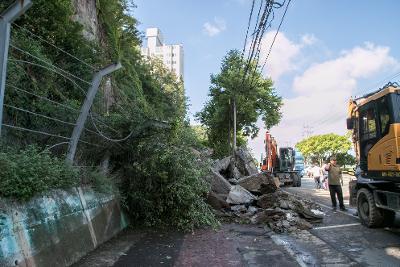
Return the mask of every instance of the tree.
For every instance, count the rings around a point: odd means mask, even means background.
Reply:
[[[351,147],[351,143],[347,136],[343,136],[331,133],[330,134],[318,135],[312,136],[303,140],[296,144],[296,148],[301,152],[306,159],[312,158],[316,160],[321,164],[326,159],[333,155],[347,154],[347,153]]]
[[[350,165],[354,165],[356,162],[356,160],[354,156],[348,153],[341,153],[337,155],[337,160],[338,164],[343,166]]]
[[[239,146],[245,144],[247,136],[253,138],[257,136],[259,129],[256,124],[260,115],[266,128],[270,128],[278,123],[281,117],[280,109],[282,105],[282,99],[275,92],[271,79],[265,79],[256,67],[254,62],[250,62],[250,67],[246,68],[247,62],[237,50],[230,50],[223,60],[220,73],[211,75],[211,85],[209,91],[210,100],[206,104],[202,111],[196,114],[197,118],[206,128],[208,138],[209,146],[214,149],[216,157],[227,156],[230,152],[230,142],[233,132],[233,124],[232,107],[233,99],[235,99],[237,110],[237,141]],[[245,80],[245,71],[247,74]]]

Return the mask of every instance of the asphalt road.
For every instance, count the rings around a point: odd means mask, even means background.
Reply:
[[[346,208],[348,208],[347,212],[338,211],[332,212],[330,198],[328,190],[315,189],[315,185],[312,178],[303,178],[301,188],[284,188],[284,190],[291,193],[300,195],[305,198],[310,198],[319,203],[325,213],[323,224],[322,223],[311,230],[297,235],[291,235],[283,238],[286,242],[292,244],[287,250],[293,250],[298,263],[303,266],[324,266],[332,264],[336,266],[400,266],[400,221],[397,216],[394,227],[390,228],[370,229],[360,224],[358,217],[354,216],[356,210],[348,206],[349,193],[348,192],[348,183],[351,177],[345,175],[343,188]]]
[[[286,187],[282,189],[293,194],[298,194],[305,198],[310,198],[319,203],[325,213],[323,222],[312,229],[286,234],[276,234],[256,225],[223,224],[219,230],[205,229],[196,230],[191,233],[181,233],[173,231],[162,231],[154,229],[130,229],[108,242],[76,264],[75,267],[110,266],[120,267],[131,266],[235,266],[379,266],[400,266],[400,224],[398,218],[395,227],[382,229],[370,229],[361,225],[357,217],[352,215],[356,210],[349,208],[348,212],[332,211],[330,205],[329,191],[314,189],[313,178],[303,178],[301,188]],[[345,203],[348,208],[348,182],[351,176],[346,176],[344,189]]]

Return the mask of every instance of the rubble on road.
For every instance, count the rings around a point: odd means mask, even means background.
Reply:
[[[237,205],[244,204],[248,204],[254,201],[256,198],[254,195],[240,185],[236,185],[232,186],[227,198],[227,202],[230,204]]]
[[[265,192],[268,191],[273,192],[277,190],[279,186],[277,186],[273,178],[273,177],[270,176],[264,173],[258,173],[253,175],[241,178],[242,179],[237,180],[237,183],[249,191],[256,194],[261,194],[261,192]]]
[[[235,155],[234,161],[235,165],[239,171],[239,172],[245,176],[249,176],[258,173],[257,167],[251,154],[246,148],[241,147],[236,150]]]
[[[230,207],[230,206],[226,201],[226,195],[221,194],[219,195],[216,193],[212,191],[208,194],[206,201],[213,209],[218,210],[225,209],[229,209]]]
[[[211,191],[216,193],[217,194],[229,194],[230,191],[232,186],[231,185],[220,173],[213,171],[212,171],[208,179],[210,180],[211,187]]]
[[[233,156],[214,162],[210,175],[207,179],[211,185],[211,191],[207,197],[207,201],[215,210],[217,214],[223,217],[240,222],[265,225],[275,232],[280,233],[311,229],[313,223],[320,223],[323,219],[323,213],[318,205],[311,201],[286,193],[279,188],[279,179],[267,173],[259,173],[249,152],[243,148],[239,148]]]

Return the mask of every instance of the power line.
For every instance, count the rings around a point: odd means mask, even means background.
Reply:
[[[242,79],[245,79],[248,69],[250,66],[252,59],[253,58],[256,46],[259,41],[259,35],[263,24],[263,20],[267,11],[268,4],[271,0],[268,0],[265,5],[263,12],[261,16],[261,21],[260,19],[260,15],[263,5],[263,1],[261,1],[260,6],[257,17],[256,22],[254,27],[254,31],[252,35],[252,40],[247,58],[247,63],[244,72],[244,78]]]
[[[16,24],[17,23],[12,23],[13,25],[26,32],[27,32],[33,36],[34,36],[43,42],[44,42],[50,45],[60,51],[66,54],[71,57],[87,66],[96,71],[98,70],[98,69],[87,63],[83,60],[73,55],[48,41],[37,35],[25,28]]]
[[[380,82],[375,83],[373,86],[372,85],[370,86],[366,86],[367,88],[366,90],[363,90],[357,93],[357,95],[362,95],[366,93],[367,91],[374,90],[372,89],[368,89],[369,87],[374,87],[375,89],[375,87],[380,85],[386,81],[388,81],[393,80],[393,79],[398,77],[399,75],[400,77],[400,72],[397,72],[395,73],[390,76],[388,76],[380,81]]]
[[[327,119],[325,115],[324,117],[313,122],[312,124],[319,124],[317,125],[325,124],[332,119],[336,119],[339,118],[337,114],[336,115],[334,114],[332,115],[330,111],[329,113],[325,113],[327,114]],[[387,77],[390,79],[392,79],[398,76],[400,76],[400,71],[393,76]],[[358,94],[363,94],[368,91],[371,89],[369,89],[361,91],[362,92]],[[349,103],[347,101],[343,104],[345,104]],[[343,115],[339,115],[340,117]],[[381,87],[379,90],[382,89]]]
[[[248,34],[251,23],[252,16],[255,3],[255,0],[253,0],[252,3],[251,9],[248,21],[248,25],[247,27],[245,39],[243,48],[242,53],[242,57],[244,54],[247,42]]]
[[[252,40],[244,69],[241,86],[243,87],[247,78],[248,72],[250,67],[250,72],[252,72],[251,64],[254,56],[258,57],[259,54],[260,44],[262,40],[268,20],[270,14],[272,10],[273,1],[267,0],[264,6],[262,1],[260,4],[259,10],[257,16],[256,22],[254,27],[254,31],[252,35]],[[260,20],[260,14],[263,7],[264,7]],[[257,68],[257,62],[255,68]]]
[[[250,69],[250,74],[253,73],[255,74],[257,71],[260,58],[261,48],[261,46],[266,29],[270,28],[275,17],[273,8],[274,4],[274,2],[270,2],[269,8],[267,14],[265,21],[261,29],[261,35],[257,45],[257,48],[256,52],[255,57],[256,58],[254,66],[254,70]],[[249,83],[250,84],[250,88],[252,88],[255,77],[252,78]],[[269,17],[272,15],[272,19],[271,19],[268,24]],[[282,5],[279,6],[279,7],[280,8]]]
[[[255,52],[255,62],[254,71],[256,71],[258,67],[259,59],[260,58],[261,46],[263,39],[263,37],[267,28],[271,27],[273,19],[274,19],[273,2],[267,2],[270,3],[266,5],[266,10],[265,17],[262,23],[260,30],[260,36],[258,41],[257,44]],[[272,18],[270,22],[268,22],[269,18],[272,14]]]
[[[279,25],[275,34],[267,55],[264,61],[263,65],[261,69],[261,73],[262,72],[266,64],[272,50],[272,48],[274,44],[281,27],[287,12],[288,8],[290,4],[291,0],[288,0],[288,2],[285,9],[284,13],[282,17]]]

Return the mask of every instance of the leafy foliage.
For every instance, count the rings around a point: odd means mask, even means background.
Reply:
[[[5,148],[0,153],[0,196],[14,198],[20,200],[27,200],[39,193],[58,188],[67,188],[78,185],[80,181],[78,171],[72,167],[65,164],[64,160],[51,156],[48,150],[40,152],[37,147],[29,146],[26,149],[20,150]]]
[[[356,158],[352,155],[348,153],[340,153],[336,155],[338,164],[341,165],[345,166],[348,165],[355,165],[356,163]]]
[[[237,110],[237,123],[238,147],[246,143],[246,137],[250,137],[254,138],[258,133],[259,129],[256,124],[260,115],[267,129],[278,123],[281,117],[280,108],[282,105],[282,101],[281,97],[277,96],[272,86],[272,81],[269,79],[264,79],[261,74],[252,63],[245,80],[243,80],[244,74],[246,67],[246,62],[238,51],[234,50],[228,52],[222,63],[220,74],[211,75],[211,84],[209,95],[211,98],[200,113],[196,114],[199,121],[207,127],[207,133],[209,144],[215,151],[217,157],[225,156],[229,154],[231,138],[233,131],[232,103],[235,98]]]
[[[342,155],[347,153],[351,147],[351,142],[347,136],[342,136],[335,134],[331,133],[331,134],[318,135],[312,136],[303,140],[296,144],[296,148],[302,153],[306,160],[316,160],[322,163],[322,161],[328,158],[333,155]]]
[[[190,133],[191,129],[187,126],[173,137],[170,133],[166,132],[153,137],[141,140],[137,147],[136,156],[141,159],[132,165],[124,167],[124,176],[127,177],[122,188],[128,210],[135,220],[149,226],[173,226],[186,231],[202,225],[216,225],[216,221],[208,206],[202,199],[208,192],[209,186],[201,177],[205,176],[209,170],[209,166],[195,157],[190,148],[196,142]]]
[[[115,189],[109,182],[112,177],[118,177],[125,206],[134,219],[148,225],[174,226],[184,230],[203,225],[215,225],[216,221],[208,206],[202,200],[209,186],[201,179],[208,167],[196,159],[190,148],[200,145],[195,134],[185,121],[186,105],[183,82],[163,66],[159,60],[144,60],[140,53],[140,34],[136,28],[137,22],[131,15],[129,0],[97,0],[99,24],[98,40],[90,41],[84,38],[82,25],[73,20],[75,11],[71,0],[36,0],[24,17],[15,23],[19,25],[96,68],[100,68],[112,62],[120,61],[124,67],[109,77],[112,98],[106,99],[105,90],[107,83],[103,83],[91,110],[110,127],[104,127],[100,122],[96,125],[106,138],[96,133],[93,120],[89,118],[85,126],[89,131],[85,130],[81,139],[97,145],[91,146],[80,143],[76,160],[79,165],[96,166],[103,162],[106,154],[109,158],[111,177],[107,177],[97,170],[86,170],[79,173],[75,170],[70,173],[58,166],[64,166],[62,161],[51,157],[48,151],[41,155],[47,157],[48,166],[36,155],[39,150],[27,153],[18,163],[31,170],[38,168],[46,170],[51,166],[59,167],[59,172],[40,172],[30,183],[17,181],[30,181],[31,172],[19,172],[13,167],[8,174],[2,167],[2,196],[15,196],[22,199],[27,199],[35,194],[48,189],[75,185],[80,177],[84,184],[89,183],[99,191],[111,192]],[[13,27],[12,44],[32,54],[35,58],[14,48],[10,50],[11,55],[8,70],[8,83],[36,94],[70,106],[79,110],[89,85],[79,79],[89,81],[95,71],[81,62],[66,55],[47,43],[33,37],[24,30]],[[20,93],[8,84],[6,92],[6,102],[42,114],[75,124],[77,113],[50,104],[36,97]],[[11,124],[69,137],[72,132],[72,127],[55,123],[33,115],[9,109],[5,111],[5,120]],[[52,146],[60,142],[59,138],[8,130],[7,137],[10,143],[18,142],[22,145],[36,144],[41,149]],[[52,153],[60,156],[65,154],[65,146],[52,147]],[[3,174],[12,177],[18,176],[16,184],[3,179]],[[80,78],[76,79],[59,71],[54,65]],[[70,176],[71,183],[65,183],[61,175]],[[124,142],[112,142],[111,139],[119,139],[129,136]],[[3,164],[12,164],[5,155]],[[61,180],[54,184],[49,183],[57,178]],[[41,179],[47,182],[48,187],[41,183]],[[32,166],[34,160],[41,164]]]

